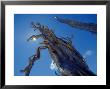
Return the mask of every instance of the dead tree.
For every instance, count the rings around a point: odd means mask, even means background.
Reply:
[[[34,35],[30,37],[27,41],[28,41],[40,38],[40,37],[44,39],[44,40],[41,44],[45,45],[43,46],[38,47],[35,54],[29,58],[29,64],[24,68],[25,69],[20,71],[23,72],[24,72],[26,76],[29,76],[31,70],[36,60],[40,59],[40,54],[41,50],[42,50],[47,48],[49,53],[51,56],[52,60],[57,67],[58,71],[57,69],[57,74],[61,76],[95,76],[95,74],[91,71],[81,55],[74,47],[73,45],[72,47],[72,42],[69,40],[64,40],[56,36],[53,31],[46,26],[44,26],[39,23],[33,23],[32,21],[31,25],[35,32],[35,30],[39,30],[41,34],[37,35]]]
[[[74,20],[66,19],[65,19],[58,17],[54,17],[55,19],[61,23],[63,23],[69,25],[70,27],[79,29],[84,30],[97,34],[97,24],[91,23],[86,23]]]

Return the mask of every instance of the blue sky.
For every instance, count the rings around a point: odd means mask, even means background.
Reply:
[[[56,16],[63,18],[72,19],[84,22],[95,23],[97,23],[97,15],[95,14],[15,14],[14,17],[14,75],[17,76],[23,76],[24,74],[19,71],[23,69],[28,65],[28,58],[34,54],[35,54],[36,50],[41,44],[38,44],[44,40],[41,38],[40,38],[35,41],[33,41],[27,42],[27,39],[31,36],[37,34],[39,34],[39,32],[34,32],[32,28],[31,27],[30,23],[33,22],[39,22],[44,25],[46,25],[50,28],[53,29],[56,35],[56,36],[61,37],[70,37],[73,35],[72,41],[75,48],[84,56],[87,63],[91,70],[95,73],[97,73],[97,35],[91,33],[83,30],[75,29],[77,28],[72,28],[65,24],[63,24],[57,21],[53,18]],[[31,71],[30,76],[56,76],[54,72],[56,71],[54,69],[53,71],[50,67],[52,60],[49,54],[47,49],[41,51],[41,58],[37,61],[36,62],[33,67]]]

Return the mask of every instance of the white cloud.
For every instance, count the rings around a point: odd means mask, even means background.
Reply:
[[[89,56],[90,56],[94,53],[93,52],[92,50],[88,50],[84,53],[83,57],[86,58]]]
[[[50,65],[50,69],[53,70],[57,70],[57,68],[56,64],[52,61]]]

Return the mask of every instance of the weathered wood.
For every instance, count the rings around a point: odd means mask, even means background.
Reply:
[[[51,30],[46,26],[44,26],[39,23],[31,23],[31,24],[34,29],[35,30],[39,30],[41,34],[40,33],[40,37],[39,35],[35,36],[34,35],[29,38],[29,40],[33,40],[30,38],[34,37],[37,38],[42,37],[44,40],[45,41],[41,43],[46,46],[40,47],[38,48],[36,53],[33,57],[32,55],[30,62],[29,60],[29,65],[23,70],[21,71],[24,72],[26,76],[29,76],[31,69],[34,64],[35,61],[40,58],[40,53],[41,49],[49,48],[48,49],[50,56],[51,54],[52,61],[56,64],[57,68],[57,73],[55,74],[62,76],[93,76],[95,75],[89,68],[81,54],[77,51],[71,43],[70,41],[66,41],[62,39],[57,37],[52,30]]]
[[[97,24],[91,23],[87,23],[74,20],[66,19],[65,19],[58,17],[54,17],[55,19],[61,23],[67,24],[68,25],[73,28],[77,28],[77,29],[89,31],[89,32],[97,34]]]

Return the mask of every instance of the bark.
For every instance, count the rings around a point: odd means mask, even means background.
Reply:
[[[40,53],[41,49],[49,48],[48,49],[48,51],[51,56],[52,60],[57,67],[57,71],[55,73],[60,76],[95,76],[95,75],[89,68],[87,64],[84,60],[84,59],[80,53],[80,51],[79,53],[71,43],[70,41],[66,41],[56,36],[52,30],[51,30],[46,26],[44,26],[39,23],[35,24],[36,23],[32,23],[34,30],[39,30],[41,34],[39,35],[34,35],[29,38],[29,40],[32,40],[33,37],[37,38],[42,37],[44,40],[45,41],[41,43],[45,45],[46,46],[42,46],[38,48],[36,53],[34,54],[36,55],[31,56],[29,59],[29,63],[25,68],[24,70],[20,70],[25,73],[26,76],[29,76],[31,70],[36,60],[40,59]]]
[[[73,28],[77,28],[77,29],[89,31],[89,32],[97,34],[97,24],[91,23],[87,23],[74,20],[66,19],[61,18],[57,17],[55,17],[57,21],[60,21],[58,22],[66,24]]]

